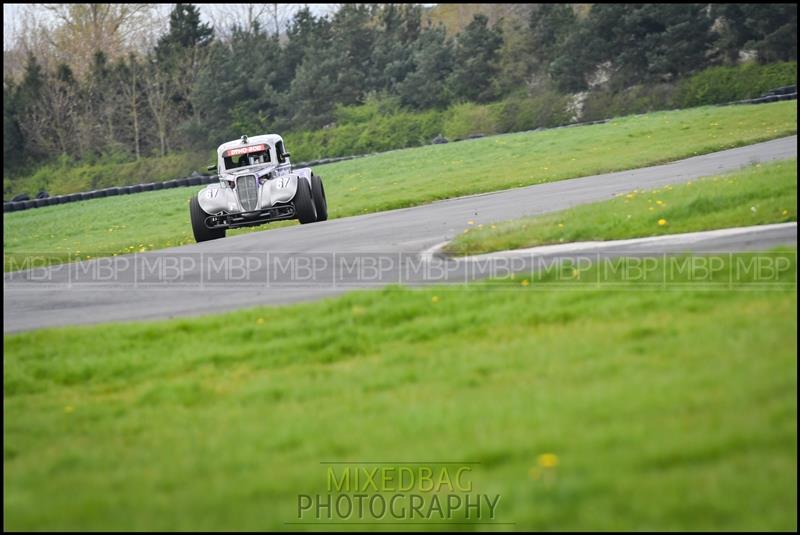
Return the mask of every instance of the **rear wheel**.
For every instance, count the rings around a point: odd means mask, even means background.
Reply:
[[[205,223],[205,218],[209,216],[200,206],[196,195],[190,199],[190,214],[193,232],[197,243],[225,237],[227,231],[223,228],[219,229],[209,229]]]
[[[311,188],[312,196],[316,210],[317,217],[316,221],[324,221],[328,219],[327,202],[323,184],[321,178],[313,173],[311,176]]]
[[[311,194],[311,190],[307,180],[302,177],[298,177],[297,182],[297,188],[294,199],[295,211],[298,219],[301,224],[312,223],[317,220],[317,216],[314,203]]]

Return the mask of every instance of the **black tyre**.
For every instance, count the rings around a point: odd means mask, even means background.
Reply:
[[[321,177],[312,173],[311,178],[311,189],[312,197],[316,211],[317,216],[316,221],[326,221],[328,217],[327,204],[324,188]]]
[[[297,217],[301,224],[312,223],[317,220],[316,211],[312,197],[310,187],[307,180],[302,177],[298,177],[297,190],[294,199],[294,204]]]
[[[226,229],[209,229],[205,224],[205,218],[209,216],[200,206],[196,195],[190,199],[190,215],[193,232],[196,242],[208,241],[225,237],[226,233]]]

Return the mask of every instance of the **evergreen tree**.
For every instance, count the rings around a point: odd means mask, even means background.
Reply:
[[[249,134],[272,128],[278,111],[278,94],[274,87],[280,75],[275,66],[280,64],[281,52],[276,36],[268,34],[256,20],[250,29],[234,28],[230,43],[216,43],[207,63],[202,70],[194,89],[194,99],[200,111],[203,127],[198,131],[206,133],[205,143],[213,144],[218,140]]]
[[[450,94],[447,85],[447,80],[453,69],[454,60],[451,41],[447,38],[445,27],[441,27],[424,29],[414,46],[411,58],[413,69],[397,87],[397,91],[403,105],[417,110],[433,107],[445,107],[450,101]]]
[[[4,149],[3,168],[5,174],[21,166],[25,159],[25,142],[19,124],[18,111],[19,113],[19,102],[17,89],[11,80],[5,80],[3,87],[3,137]]]
[[[473,19],[457,37],[456,41],[454,69],[448,81],[451,91],[456,98],[472,101],[486,102],[496,97],[498,92],[496,81],[496,76],[499,71],[498,53],[502,43],[502,35],[497,28],[489,28],[487,16],[476,14]]]
[[[372,89],[395,93],[398,84],[402,82],[414,69],[412,57],[414,50],[414,45],[420,37],[421,25],[421,6],[410,4],[384,4],[376,8],[374,16],[378,20],[379,24],[371,59],[373,67],[372,80],[370,84]]]

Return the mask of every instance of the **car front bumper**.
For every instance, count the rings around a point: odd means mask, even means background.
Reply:
[[[228,229],[260,225],[269,222],[292,219],[295,217],[295,209],[293,204],[282,204],[268,208],[264,208],[250,212],[224,213],[206,217],[205,222],[206,226],[210,229]]]

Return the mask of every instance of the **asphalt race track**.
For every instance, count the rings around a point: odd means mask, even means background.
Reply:
[[[650,189],[736,169],[756,163],[797,157],[797,135],[749,146],[714,153],[653,167],[568,180],[442,201],[416,207],[247,234],[210,242],[157,251],[7,273],[4,277],[4,333],[52,326],[201,315],[265,304],[278,304],[322,298],[359,288],[376,288],[393,283],[414,284],[465,281],[487,275],[485,271],[469,271],[470,262],[457,262],[419,254],[463,232],[470,220],[476,225],[564,209],[579,204],[604,200],[634,189]],[[630,252],[634,254],[759,250],[783,244],[796,245],[796,226],[778,227],[751,234],[714,237],[689,242],[673,241]],[[609,256],[630,254],[619,247],[602,253]]]

